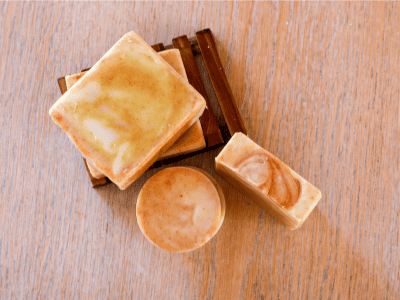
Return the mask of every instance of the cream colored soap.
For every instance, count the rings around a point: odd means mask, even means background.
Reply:
[[[189,84],[148,45],[136,33],[130,32],[123,37],[71,88],[53,105],[49,112],[52,118],[68,135],[86,159],[94,165],[121,189],[125,189],[156,161],[160,154],[164,152],[195,122],[204,111],[206,100]]]
[[[160,155],[160,159],[188,153],[203,149],[206,145],[201,125],[199,120],[197,120],[168,150]],[[179,50],[177,49],[170,49],[157,53],[169,64],[188,82],[187,76],[184,67]],[[69,89],[81,78],[87,73],[87,71],[76,74],[65,76],[67,89]],[[101,172],[91,163],[87,162],[89,170],[93,177],[98,179],[106,176]]]
[[[136,212],[139,227],[148,240],[158,247],[171,252],[186,252],[194,250],[202,246],[214,236],[222,225],[225,213],[225,200],[222,190],[216,181],[204,171],[186,167],[175,167],[162,170],[149,179],[143,187],[138,197]]]
[[[279,220],[292,229],[296,229],[300,227],[314,208],[321,198],[321,192],[315,187],[270,153],[255,143],[245,135],[241,133],[235,133],[231,139],[221,152],[216,159],[216,171],[222,176],[241,186],[252,198],[256,202],[272,214]]]

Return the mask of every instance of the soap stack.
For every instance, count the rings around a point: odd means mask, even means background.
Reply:
[[[86,74],[80,74],[67,79],[69,90],[50,108],[50,116],[68,135],[90,165],[92,173],[97,176],[106,176],[122,190],[126,189],[162,155],[172,155],[186,146],[185,140],[169,151],[168,150],[199,118],[204,111],[206,103],[204,99],[187,81],[178,71],[182,69],[182,63],[178,61],[177,72],[166,60],[174,64],[178,59],[176,54],[167,53],[162,56],[158,54],[141,38],[132,31],[123,36]],[[198,133],[199,128],[198,124],[191,130]]]
[[[200,150],[206,145],[199,119],[205,108],[206,102],[199,92],[189,84],[179,50],[174,49],[156,53],[146,42],[133,32],[129,32],[116,43],[90,70],[65,77],[67,92],[50,108],[50,116],[65,132],[85,158],[91,175],[95,178],[108,178],[122,190],[128,187],[158,159]],[[225,199],[222,189],[214,178],[202,170],[185,167],[175,167],[162,170],[149,179],[140,192],[137,203],[136,212],[139,227],[150,242],[162,249],[172,252],[186,252],[199,248],[214,236],[221,226],[225,215]],[[216,172],[249,194],[252,199],[291,229],[299,229],[321,198],[321,192],[315,187],[272,154],[255,143],[244,134],[230,130],[233,136],[215,159]]]
[[[201,125],[198,119],[183,135],[179,137],[177,141],[169,148],[165,152],[160,154],[159,159],[167,158],[178,155],[194,152],[202,149],[206,147],[206,143]],[[182,76],[187,83],[188,80],[179,50],[177,49],[170,49],[159,52],[160,57],[162,58]],[[75,83],[85,75],[88,71],[84,71],[79,73],[65,76],[65,84],[68,91]],[[92,164],[86,160],[86,163],[91,176],[96,179],[102,179],[107,177]]]

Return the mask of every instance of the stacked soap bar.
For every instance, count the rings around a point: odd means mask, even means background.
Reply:
[[[159,159],[171,157],[180,154],[184,154],[203,149],[206,145],[206,144],[199,119],[167,150],[160,155]],[[188,81],[185,70],[179,50],[175,49],[161,51],[157,53],[182,76],[187,83]],[[67,89],[69,89],[80,79],[87,73],[87,71],[67,76],[65,78]],[[88,162],[88,168],[93,177],[100,179],[106,176],[96,168],[92,163]]]
[[[83,156],[102,173],[121,188],[125,189],[156,161],[201,115],[205,107],[205,99],[175,71],[171,66],[134,32],[130,32],[123,37],[74,85],[51,107],[50,114],[54,121],[66,132]]]
[[[250,195],[253,200],[264,208],[291,229],[296,229],[301,226],[321,198],[321,192],[315,187],[287,166],[276,157],[255,143],[245,135],[241,133],[235,133],[231,139],[221,152],[216,159],[216,171],[222,176],[238,184]]]

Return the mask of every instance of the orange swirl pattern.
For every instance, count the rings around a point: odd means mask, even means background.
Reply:
[[[253,153],[236,165],[235,167],[240,175],[254,184],[262,192],[275,200],[278,204],[286,209],[292,208],[298,201],[300,193],[300,183],[291,174],[288,168],[267,154],[262,152],[253,152]]]

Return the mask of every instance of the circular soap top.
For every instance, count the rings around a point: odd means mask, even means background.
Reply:
[[[136,213],[139,226],[144,235],[155,245],[162,249],[172,252],[187,252],[199,248],[214,236],[222,224],[225,212],[225,202],[222,190],[214,179],[205,172],[186,167],[173,167],[162,170],[149,179],[143,187],[138,197]]]

